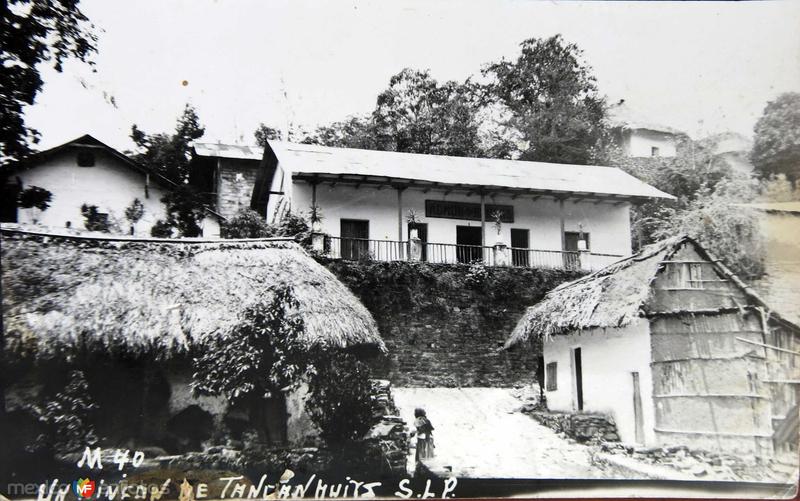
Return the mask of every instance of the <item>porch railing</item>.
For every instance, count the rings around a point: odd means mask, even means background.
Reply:
[[[464,245],[429,242],[421,242],[418,260],[432,263],[449,264],[466,263],[482,263],[488,266],[506,265],[517,267],[542,268],[592,271],[600,269],[621,259],[622,255],[572,251],[547,250],[524,248],[505,248],[502,252],[506,253],[504,258],[500,259],[497,248],[492,246]],[[350,260],[405,261],[412,260],[411,242],[407,241],[391,240],[376,240],[325,236],[322,252],[329,257]]]

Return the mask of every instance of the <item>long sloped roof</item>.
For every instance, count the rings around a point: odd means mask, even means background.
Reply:
[[[291,286],[299,305],[297,312],[305,322],[304,342],[306,346],[341,347],[373,345],[385,349],[372,316],[351,292],[335,276],[309,256],[294,242],[265,239],[200,241],[196,240],[120,239],[40,234],[2,228],[3,321],[8,348],[14,352],[31,350],[40,355],[52,354],[82,345],[106,351],[151,352],[163,359],[203,344],[209,337],[228,336],[242,320],[242,313],[251,305],[265,304],[278,284]]]
[[[458,157],[330,147],[271,141],[270,146],[283,169],[293,175],[362,176],[420,181],[432,184],[456,185],[527,190],[538,192],[578,193],[639,198],[675,198],[616,168],[606,167],[511,160]],[[264,150],[258,148],[208,143],[194,143],[195,154],[202,156],[260,160]]]
[[[694,240],[685,235],[659,241],[643,248],[636,254],[579,279],[560,285],[547,294],[543,300],[528,308],[515,327],[505,344],[507,348],[533,338],[546,339],[555,335],[565,334],[571,331],[595,328],[623,327],[642,315],[643,307],[650,296],[652,283],[668,259],[684,244],[691,244],[703,255],[725,276],[745,292],[755,304],[770,309],[759,296],[728,269],[711,256]],[[772,312],[772,316],[786,322],[779,314]],[[800,329],[792,324],[794,329]]]

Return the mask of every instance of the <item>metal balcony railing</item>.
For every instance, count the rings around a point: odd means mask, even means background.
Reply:
[[[546,250],[523,248],[506,248],[507,254],[502,264],[518,267],[540,268],[595,271],[620,260],[623,256],[611,254],[571,251]],[[324,254],[333,258],[349,260],[401,261],[411,260],[410,242],[395,240],[376,240],[325,236]],[[422,242],[419,260],[431,263],[448,264],[459,264],[483,263],[488,266],[500,265],[496,250],[493,246],[464,245],[428,242]]]

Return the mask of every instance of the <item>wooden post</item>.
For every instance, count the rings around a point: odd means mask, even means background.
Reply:
[[[316,205],[317,205],[316,201],[317,197],[317,184],[316,180],[311,182],[312,188],[312,206],[316,211]]]
[[[485,235],[485,224],[486,220],[485,207],[485,195],[483,189],[481,189],[480,194],[481,218],[481,222],[482,246],[486,246]]]
[[[560,226],[561,236],[562,251],[566,250],[565,228],[564,205],[564,199],[559,197]]]
[[[403,226],[402,203],[402,193],[405,187],[397,187],[397,199],[398,221],[398,241],[403,241]]]

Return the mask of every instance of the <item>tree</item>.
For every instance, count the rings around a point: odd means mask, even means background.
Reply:
[[[377,140],[377,130],[371,116],[352,116],[343,121],[332,123],[328,125],[319,127],[307,138],[306,142],[328,146],[346,148],[369,149],[373,150],[380,149]]]
[[[678,199],[674,201],[655,200],[631,208],[631,229],[634,246],[638,248],[664,238],[680,234],[688,234],[699,241],[721,259],[735,272],[743,277],[754,278],[763,272],[763,244],[755,214],[739,206],[758,197],[759,184],[747,175],[734,171],[727,162],[714,153],[714,143],[700,143],[685,137],[678,145],[676,157],[670,158],[632,158],[625,156],[615,145],[596,152],[595,160],[604,165],[616,166]]]
[[[126,219],[130,222],[130,234],[133,235],[135,231],[134,225],[143,217],[144,213],[144,206],[141,201],[136,197],[132,202],[130,206],[125,209],[125,215]]]
[[[754,145],[751,154],[751,159],[757,172],[766,177],[778,174],[784,174],[791,184],[793,190],[796,190],[796,182],[800,172],[800,93],[793,92],[782,94],[774,101],[768,103],[756,124],[755,131]]]
[[[752,180],[739,179],[721,181],[714,190],[706,187],[700,189],[690,204],[683,210],[678,209],[668,210],[653,234],[656,239],[682,234],[686,234],[694,238],[717,257],[721,259],[735,273],[747,279],[757,278],[764,273],[763,257],[765,248],[763,238],[759,230],[758,215],[755,211],[741,206],[752,199],[757,195],[757,183]]]
[[[290,285],[282,285],[275,288],[266,304],[258,303],[246,308],[239,323],[225,332],[216,333],[193,360],[194,368],[192,388],[199,395],[222,395],[232,403],[241,402],[250,408],[252,423],[264,423],[265,399],[281,394],[283,388],[296,384],[312,366],[301,340],[306,326],[298,311],[299,304]],[[261,424],[255,426],[260,438],[267,438]]]
[[[166,238],[170,238],[177,232],[177,236],[188,237],[201,237],[202,231],[200,224],[205,215],[205,211],[202,198],[193,187],[187,184],[180,184],[161,198],[161,202],[165,204],[167,216],[165,220],[158,220],[151,229],[151,236]]]
[[[577,45],[565,42],[559,34],[546,39],[531,38],[521,43],[521,53],[515,61],[502,60],[488,65],[483,71],[484,76],[492,80],[483,86],[487,96],[507,109],[509,113],[503,124],[519,131],[520,136],[528,145],[521,153],[520,158],[526,160],[586,164],[590,162],[591,150],[603,137],[605,127],[603,122],[606,112],[605,100],[599,93],[591,67],[583,61],[583,52]]]
[[[92,65],[90,58],[96,51],[96,36],[91,32],[94,28],[79,8],[79,0],[9,0],[0,10],[0,93],[0,161],[18,160],[30,153],[29,141],[38,142],[38,132],[26,126],[23,110],[26,105],[32,105],[43,84],[40,74],[41,63],[51,62],[55,71],[62,72],[64,61],[71,57]]]
[[[159,174],[179,185],[186,183],[189,177],[190,143],[203,136],[205,129],[201,124],[196,109],[187,103],[177,122],[175,131],[172,135],[164,133],[148,134],[133,124],[131,130],[131,138],[141,151],[133,156],[134,159],[152,172]]]
[[[417,153],[459,156],[480,156],[477,117],[479,103],[475,86],[470,83],[461,84],[451,81],[440,84],[427,72],[406,68],[391,78],[387,89],[378,96],[373,118],[378,149]]]
[[[320,436],[331,446],[347,445],[360,439],[380,420],[372,394],[369,367],[350,353],[340,352],[321,358],[315,367],[314,374],[309,380],[309,395],[305,406],[312,420],[320,430]]]
[[[268,126],[263,123],[260,123],[254,134],[257,144],[262,148],[266,147],[268,141],[276,140],[280,140],[283,132],[279,129]]]
[[[427,72],[407,68],[390,78],[389,87],[379,94],[374,111],[369,116],[356,116],[318,128],[302,142],[329,146],[455,156],[482,156],[478,116],[481,101],[477,86],[468,81],[462,84],[452,81],[439,83]]]

